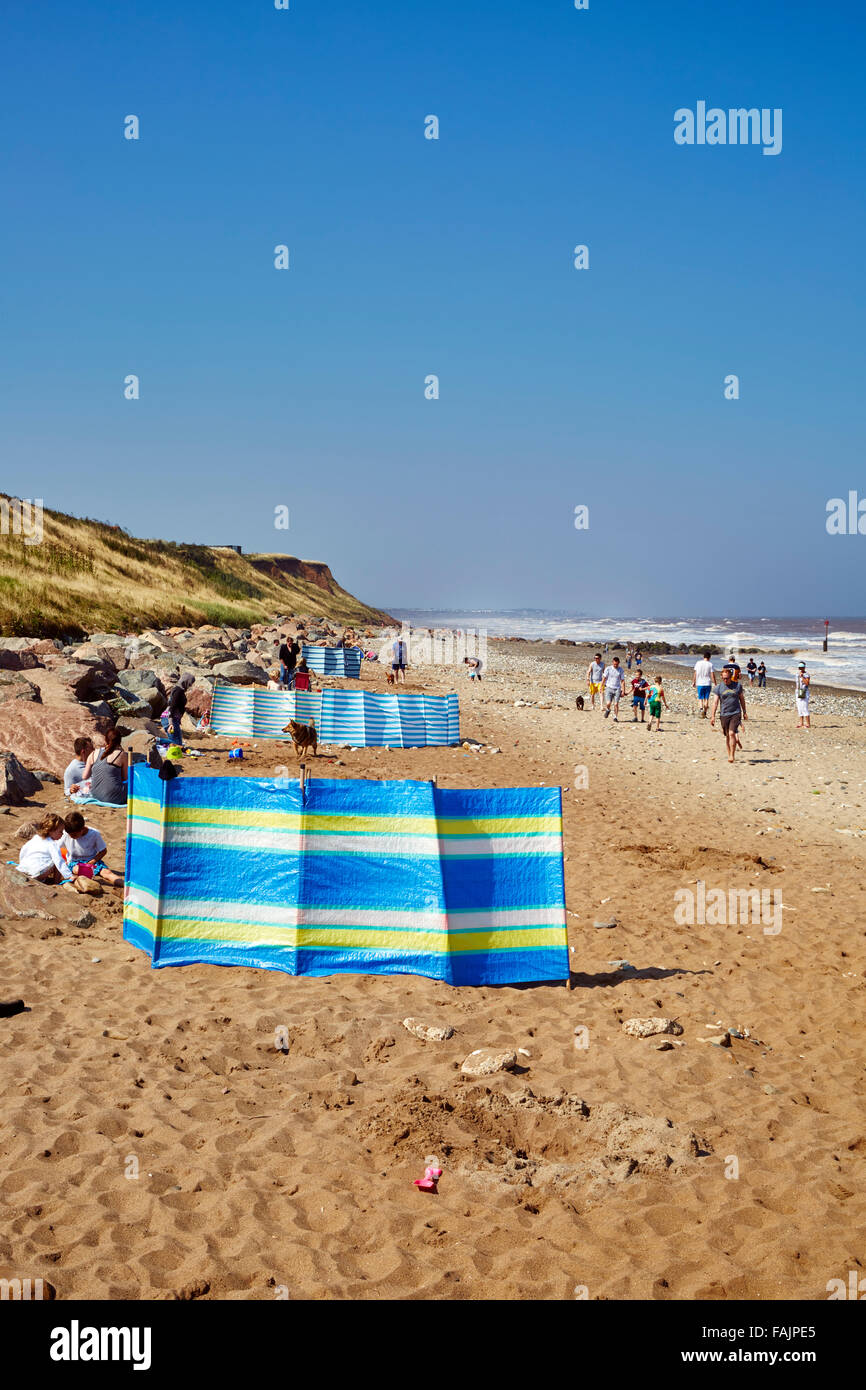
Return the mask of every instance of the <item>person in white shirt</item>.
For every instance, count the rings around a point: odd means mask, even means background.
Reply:
[[[466,656],[463,663],[469,666],[468,674],[470,679],[482,680],[483,662],[480,657],[472,657]]]
[[[93,740],[86,736],[80,736],[74,739],[73,746],[75,757],[67,766],[64,772],[64,792],[68,796],[79,787],[84,780],[85,769],[87,760],[94,750]]]
[[[614,656],[611,665],[606,667],[603,676],[604,689],[603,693],[604,707],[604,717],[608,718],[612,706],[614,711],[614,722],[618,722],[618,711],[624,680],[624,671],[620,665],[619,658]]]
[[[705,650],[701,659],[695,664],[692,684],[696,689],[700,707],[700,718],[707,718],[709,701],[712,688],[717,684],[717,678],[713,667],[710,650]]]
[[[62,844],[65,828],[63,820],[55,814],[47,812],[36,827],[35,833],[21,848],[17,867],[22,872],[39,881],[51,884],[72,881],[73,875],[64,855],[65,848]]]
[[[96,828],[88,826],[80,812],[74,811],[65,818],[63,844],[66,850],[66,858],[72,873],[89,878],[99,877],[101,881],[112,885],[123,884],[123,876],[109,869],[104,862],[107,847],[104,838]]]

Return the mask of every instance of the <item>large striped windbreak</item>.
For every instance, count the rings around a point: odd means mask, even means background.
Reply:
[[[302,655],[310,671],[320,674],[359,679],[361,673],[362,651],[357,648],[333,648],[322,646],[303,646]]]
[[[311,780],[302,791],[296,779],[180,777],[166,782],[142,762],[130,766],[124,938],[149,954],[155,967],[201,962],[279,970],[294,974],[420,974],[456,985],[502,984],[568,978],[563,878],[561,799],[559,788],[453,790],[413,781]]]
[[[211,731],[216,734],[264,738],[289,738],[281,732],[291,719],[314,720],[320,743],[396,747],[445,746],[459,741],[459,706],[457,693],[440,696],[421,694],[388,694],[369,691],[328,688],[314,692],[283,692],[254,687],[239,687],[217,682],[213,693],[211,713]]]

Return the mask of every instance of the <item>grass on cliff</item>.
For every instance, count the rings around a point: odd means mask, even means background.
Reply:
[[[0,534],[0,634],[76,637],[95,631],[138,631],[146,627],[212,624],[245,627],[280,613],[329,618],[358,624],[385,622],[387,615],[358,601],[327,574],[321,577],[328,588],[298,575],[280,575],[273,564],[260,571],[255,564],[256,556],[242,556],[229,549],[133,538],[117,526],[44,510],[41,543],[27,545],[21,535]]]

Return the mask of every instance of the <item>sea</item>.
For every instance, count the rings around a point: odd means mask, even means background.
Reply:
[[[738,656],[747,648],[759,648],[769,676],[792,680],[800,661],[806,662],[814,683],[866,691],[866,618],[829,618],[828,652],[821,650],[826,629],[822,618],[737,617],[733,618],[703,617],[677,618],[596,617],[549,610],[429,610],[388,607],[389,613],[414,627],[459,629],[493,637],[520,636],[532,640],[566,638],[591,645],[632,641],[637,645],[651,641],[696,644],[706,641]],[[696,655],[671,655],[664,659],[692,668]]]

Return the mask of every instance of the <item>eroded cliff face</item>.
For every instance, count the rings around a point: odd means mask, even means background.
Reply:
[[[285,579],[298,578],[315,585],[330,595],[341,591],[327,564],[320,562],[306,561],[290,556],[270,556],[256,557],[248,557],[255,568],[278,582]]]

